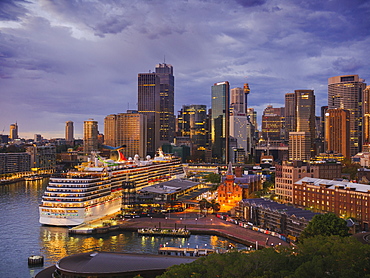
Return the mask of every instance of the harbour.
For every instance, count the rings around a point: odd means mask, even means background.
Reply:
[[[42,195],[48,183],[48,179],[23,182],[25,181],[0,186],[0,204],[2,231],[2,243],[0,247],[0,277],[21,278],[33,277],[43,269],[54,264],[63,257],[78,253],[97,251],[134,253],[157,254],[161,244],[174,247],[187,246],[191,248],[208,246],[209,249],[227,247],[230,243],[235,244],[236,248],[243,249],[247,246],[216,235],[208,235],[192,233],[190,238],[138,236],[137,231],[138,226],[135,221],[152,221],[150,228],[158,225],[161,220],[162,227],[166,227],[166,219],[132,219],[127,222],[136,227],[131,230],[112,231],[104,234],[88,235],[70,235],[68,230],[72,227],[57,227],[40,225],[38,209]],[[28,258],[33,255],[40,255],[44,257],[43,265],[28,266]],[[188,219],[190,226],[197,225],[195,219]],[[168,219],[167,223],[172,220]]]

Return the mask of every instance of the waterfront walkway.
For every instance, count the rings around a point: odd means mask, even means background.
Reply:
[[[199,217],[199,214],[195,213],[183,212],[185,213],[175,213],[167,214],[167,217],[163,218],[156,218],[146,217],[127,219],[118,222],[110,229],[102,226],[102,222],[109,221],[110,217],[103,218],[92,222],[85,225],[73,228],[76,231],[71,233],[79,233],[85,229],[95,229],[95,233],[103,233],[115,230],[122,230],[137,231],[137,229],[148,228],[166,228],[170,229],[181,228],[186,228],[193,234],[211,234],[225,237],[254,248],[272,247],[279,245],[288,246],[288,243],[276,237],[241,227],[237,225],[218,218],[214,215],[208,215],[204,217]]]

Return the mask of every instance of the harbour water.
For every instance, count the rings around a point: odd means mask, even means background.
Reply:
[[[238,248],[243,248],[244,246],[216,236],[202,235],[192,235],[188,238],[174,238],[168,237],[160,238],[144,236],[139,236],[135,233],[118,231],[113,233],[91,236],[68,236],[68,228],[44,226],[40,225],[38,219],[38,207],[43,192],[49,179],[26,181],[0,186],[0,224],[1,229],[0,260],[0,278],[24,278],[33,277],[44,268],[52,265],[60,259],[72,254],[97,250],[102,251],[157,254],[158,248],[162,245],[180,247],[180,246],[216,248],[226,248],[231,242]],[[44,266],[29,267],[27,258],[32,255],[44,255]]]

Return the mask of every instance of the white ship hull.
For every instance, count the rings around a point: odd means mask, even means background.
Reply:
[[[44,225],[61,226],[75,226],[109,215],[120,212],[122,199],[120,196],[116,198],[93,206],[82,208],[59,208],[39,207],[39,213],[40,217],[39,222]]]

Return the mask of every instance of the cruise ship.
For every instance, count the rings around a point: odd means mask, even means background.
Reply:
[[[51,177],[48,185],[42,197],[42,202],[39,207],[39,211],[40,217],[39,222],[44,225],[63,226],[74,226],[115,213],[120,211],[122,206],[122,196],[125,188],[133,188],[135,190],[164,181],[175,178],[180,178],[184,176],[184,171],[180,159],[165,154],[159,149],[158,155],[151,159],[148,155],[145,160],[141,160],[137,154],[134,158],[125,159],[122,153],[118,149],[119,157],[117,161],[100,157],[98,153],[93,153],[89,161],[81,164],[74,169],[67,172],[54,175]]]

